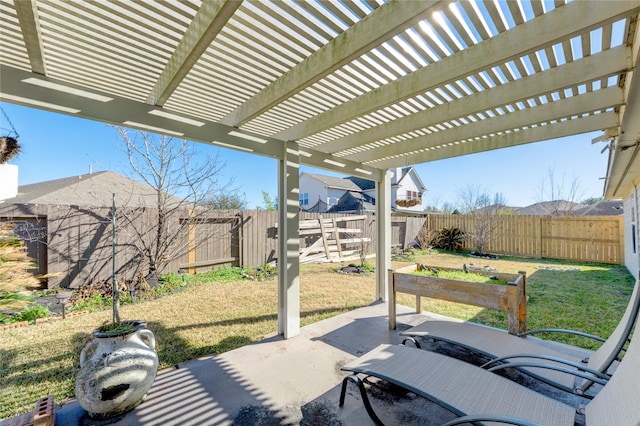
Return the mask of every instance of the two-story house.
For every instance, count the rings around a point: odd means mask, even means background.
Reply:
[[[375,202],[375,183],[366,179],[351,177],[340,178],[304,172],[300,176],[300,206],[302,210],[320,212],[365,212],[374,210]],[[392,211],[410,213],[423,213],[422,197],[426,189],[414,167],[392,168],[391,187],[392,192],[391,203]]]

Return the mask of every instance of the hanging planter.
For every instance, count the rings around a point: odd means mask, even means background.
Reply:
[[[0,164],[4,164],[16,156],[20,151],[20,146],[18,140],[10,136],[2,136],[0,139]]]
[[[16,156],[20,151],[20,145],[18,141],[19,136],[5,112],[1,107],[0,109],[6,120],[11,126],[11,132],[0,137],[0,164],[4,164]]]
[[[401,207],[412,207],[418,205],[420,202],[420,200],[414,198],[412,199],[406,199],[408,200],[401,199],[397,199],[395,204]]]

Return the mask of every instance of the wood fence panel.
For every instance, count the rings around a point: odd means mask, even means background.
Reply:
[[[46,216],[41,216],[35,215],[31,216],[23,216],[24,213],[18,213],[14,216],[4,216],[0,215],[0,225],[6,222],[14,224],[13,232],[24,241],[26,252],[28,257],[33,260],[33,267],[28,271],[36,275],[42,275],[47,273],[47,247],[46,243],[47,233],[47,225]]]
[[[242,246],[242,266],[257,266],[262,265],[275,259],[277,255],[277,231],[275,227],[278,219],[278,213],[274,211],[254,210],[243,212],[243,224],[241,232]]]
[[[82,208],[71,206],[0,205],[0,221],[14,222],[25,236],[30,255],[36,253],[39,273],[58,274],[49,280],[50,288],[57,285],[75,287],[110,278],[112,274],[111,217],[109,208]],[[623,216],[499,216],[493,240],[486,247],[486,251],[491,253],[553,258],[587,262],[622,264],[624,260],[623,243]],[[177,247],[170,253],[168,265],[162,272],[176,272],[187,265],[191,267],[190,272],[203,271],[219,265],[259,266],[277,259],[277,211],[252,210],[240,213],[236,211],[217,212],[185,228],[175,243]],[[137,246],[141,238],[148,241],[154,237],[153,225],[157,220],[155,209],[139,208],[127,210],[128,219],[118,221],[116,268],[116,276],[130,280],[136,280],[140,271],[146,272],[146,261]],[[430,215],[425,218],[392,216],[392,246],[406,247],[414,240],[422,227],[434,235],[442,228],[455,226],[465,231],[473,228],[475,219],[467,215]],[[346,221],[336,220],[351,215],[301,212],[300,221],[322,217],[329,220],[332,230],[334,219],[338,227],[362,230],[351,235],[347,232],[338,233],[340,239],[353,242],[340,247],[344,250],[365,250],[367,254],[376,253],[376,217],[372,215],[353,215],[359,219]],[[318,237],[300,236],[300,249],[308,248]],[[169,227],[179,226],[179,220],[170,220]],[[184,219],[189,215],[183,211],[179,217]],[[335,231],[326,238],[335,239]],[[206,235],[214,237],[204,242]],[[465,242],[464,248],[470,249],[469,243]]]
[[[391,230],[392,234],[391,237],[391,241],[392,247],[400,247],[404,248],[404,241],[406,237],[406,218],[401,217],[397,218],[392,217],[391,222]]]
[[[514,216],[499,216],[493,237],[486,246],[485,251],[491,253],[560,259],[584,262],[623,264],[624,260],[623,243],[623,216]],[[442,228],[455,226],[466,232],[475,228],[475,218],[467,215],[427,215],[426,224],[428,232],[436,233]],[[474,249],[469,242],[465,240],[464,249]]]
[[[592,216],[578,217],[558,216],[545,218],[544,232],[541,239],[543,247],[544,257],[565,259],[583,262],[614,263],[619,263],[623,261],[622,244],[620,240],[620,229],[623,225],[623,216]]]

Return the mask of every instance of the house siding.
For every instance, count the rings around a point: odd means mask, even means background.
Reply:
[[[400,184],[393,192],[392,197],[393,206],[402,211],[409,211],[419,213],[424,211],[422,201],[418,204],[414,206],[410,207],[403,207],[397,205],[396,200],[406,200],[410,198],[408,195],[408,191],[420,193],[421,195],[422,191],[417,185],[414,180],[405,177],[400,183]]]
[[[639,278],[640,260],[639,234],[640,228],[639,217],[640,219],[638,196],[638,189],[634,189],[624,201],[624,251],[624,259],[625,265],[632,275],[637,279]]]
[[[301,189],[301,193],[308,193],[308,204],[301,206],[304,209],[308,209],[314,206],[320,199],[325,203],[328,195],[326,185],[322,182],[312,176],[303,173],[300,177],[299,185]]]

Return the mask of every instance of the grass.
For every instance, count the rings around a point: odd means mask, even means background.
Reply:
[[[528,313],[527,328],[532,329],[552,327],[578,330],[588,333],[608,337],[619,321],[625,309],[633,288],[634,279],[624,266],[511,257],[490,260],[470,258],[460,255],[434,251],[430,254],[418,254],[415,260],[428,266],[461,268],[464,263],[475,262],[475,266],[489,266],[502,272],[515,274],[523,270],[527,275]],[[432,299],[424,298],[422,305],[425,310],[461,319],[506,329],[508,325],[507,315],[505,312]],[[574,336],[554,336],[554,340],[594,350],[598,345],[593,341]],[[399,303],[411,306],[415,305],[414,296],[400,295]]]
[[[477,283],[481,283],[502,285],[506,285],[507,281],[496,279],[491,279],[490,276],[481,275],[473,272],[466,273],[463,271],[455,271],[437,270],[437,272],[428,269],[426,270],[417,270],[412,272],[412,274],[432,277],[436,277],[451,280],[464,281]]]
[[[123,306],[121,312],[123,320],[144,319],[156,337],[160,368],[166,368],[190,359],[227,351],[261,340],[277,330],[277,280],[239,279],[233,270],[211,273],[223,281],[204,282],[204,277],[186,276],[183,290],[148,302]],[[550,326],[576,329],[605,336],[609,335],[621,317],[631,293],[633,279],[623,266],[584,264],[511,258],[504,259],[475,261],[479,265],[489,264],[502,272],[513,273],[526,270],[529,295],[529,329]],[[79,353],[94,329],[110,320],[112,312],[108,309],[82,316],[19,328],[0,331],[0,420],[33,410],[35,401],[42,396],[53,394],[57,403],[62,403],[74,396],[74,381],[79,365]],[[301,322],[303,326],[371,303],[375,295],[375,275],[358,276],[335,273],[335,265],[301,265]],[[500,312],[425,298],[423,305],[428,311],[506,328],[506,316]],[[432,254],[416,253],[416,261],[435,267],[460,267],[471,258],[432,251]],[[400,301],[407,306],[415,306],[414,298],[405,294]],[[568,269],[562,272],[535,269],[539,265]],[[394,267],[405,266],[409,263],[394,262]],[[564,341],[586,347],[585,342]]]

